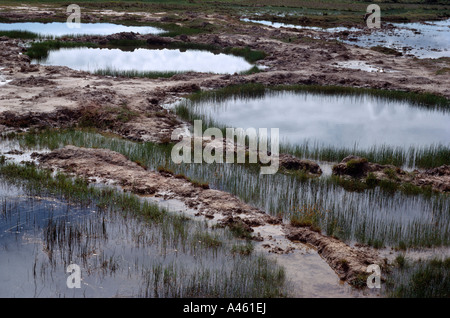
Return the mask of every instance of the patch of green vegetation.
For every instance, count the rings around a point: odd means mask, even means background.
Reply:
[[[387,293],[390,297],[413,298],[450,298],[450,258],[440,259],[433,259],[409,264],[404,258],[397,257],[396,261],[398,268],[388,277],[387,286]]]
[[[45,59],[48,55],[49,51],[58,49],[63,48],[88,47],[94,48],[99,46],[97,44],[88,42],[65,42],[57,40],[48,40],[50,41],[37,42],[33,42],[29,48],[28,48],[26,53],[30,58],[40,60]]]
[[[247,255],[245,256],[253,254],[254,246],[252,243],[248,242],[244,243],[246,244],[236,244],[232,246],[231,252],[234,254]]]
[[[450,69],[449,67],[446,67],[442,68],[435,72],[436,75],[444,75],[450,73]]]
[[[199,231],[194,234],[193,239],[193,241],[196,245],[197,243],[204,247],[211,248],[217,248],[221,246],[222,246],[223,242],[221,241],[217,235],[212,235],[211,233],[207,232],[201,232]]]
[[[369,274],[365,273],[359,273],[354,279],[350,281],[350,285],[351,285],[356,288],[361,289],[367,287],[367,280],[369,276]]]
[[[397,175],[396,171],[392,168],[388,168],[384,169],[384,172],[388,178],[394,181],[400,181],[400,180]]]
[[[15,30],[9,31],[1,31],[0,29],[0,37],[5,36],[10,38],[29,39],[35,39],[39,38],[39,35],[35,33],[28,31],[13,31]]]
[[[322,219],[326,218],[327,211],[324,211],[320,206],[316,205],[306,205],[296,208],[292,213],[290,219],[290,225],[297,227],[308,227],[312,230],[320,233],[321,231],[319,224],[321,223]]]
[[[260,67],[254,66],[252,68],[246,71],[240,72],[240,75],[249,75],[259,73],[263,71],[259,68]]]
[[[235,221],[228,223],[225,225],[232,234],[234,237],[242,239],[250,240],[252,239],[252,235],[250,230],[248,226],[240,220],[236,221]],[[224,227],[223,225],[218,226],[220,227]]]
[[[401,254],[397,256],[395,260],[395,264],[401,269],[405,268],[407,266],[407,262],[406,258],[404,254]]]
[[[367,176],[365,181],[367,186],[370,188],[372,188],[378,185],[378,180],[375,175],[374,173],[370,172]]]
[[[257,50],[253,50],[248,47],[243,48],[233,47],[231,48],[226,48],[224,51],[225,53],[230,54],[237,56],[244,57],[249,63],[253,63],[263,59],[268,55],[265,52]]]

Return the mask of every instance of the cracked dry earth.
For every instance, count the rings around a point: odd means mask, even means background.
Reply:
[[[160,142],[168,139],[173,130],[185,125],[173,115],[164,111],[161,105],[173,102],[188,93],[201,89],[212,89],[234,84],[251,83],[260,83],[268,85],[285,84],[309,84],[380,88],[433,93],[450,98],[450,76],[435,76],[435,71],[443,66],[438,63],[427,64],[409,57],[394,57],[370,50],[339,43],[326,41],[328,34],[319,31],[291,29],[278,29],[241,23],[234,19],[216,15],[206,17],[196,14],[214,23],[227,25],[228,32],[178,37],[173,41],[205,43],[221,46],[247,47],[267,52],[267,57],[258,63],[268,67],[264,72],[250,75],[218,75],[203,73],[189,73],[177,75],[169,79],[113,78],[72,70],[66,67],[33,65],[24,52],[24,41],[0,37],[0,75],[11,81],[0,87],[0,130],[6,131],[12,128],[47,127],[65,127],[74,125],[91,110],[126,106],[138,115],[127,122],[115,122],[109,129],[131,140]],[[267,226],[278,226],[290,241],[310,244],[321,255],[342,280],[351,282],[364,272],[369,264],[385,265],[385,260],[373,250],[362,246],[350,246],[336,239],[327,237],[308,228],[293,228],[225,192],[196,187],[188,181],[169,174],[148,171],[119,154],[108,150],[79,148],[68,146],[40,157],[42,167],[57,168],[85,177],[111,180],[128,190],[141,195],[150,195],[179,200],[208,218],[214,218],[225,224],[239,221],[254,232],[257,240],[271,241],[271,236],[261,230]],[[361,61],[396,72],[372,73],[353,69],[337,68],[333,63],[347,61]],[[17,19],[27,19],[45,16],[50,17],[55,13],[51,10],[30,11],[33,16],[15,14]],[[148,14],[132,15],[139,21],[160,21],[163,16]],[[90,37],[77,40],[101,43],[107,37]],[[89,21],[95,21],[103,12],[83,17]],[[129,38],[130,34],[116,34],[115,39]],[[130,18],[130,15],[117,15],[117,23],[121,19]],[[135,39],[147,39],[146,36],[131,34]],[[287,37],[294,39],[291,43],[279,40]],[[13,13],[0,12],[0,16],[7,16]],[[289,252],[285,245],[280,252]],[[313,36],[320,40],[308,40]]]

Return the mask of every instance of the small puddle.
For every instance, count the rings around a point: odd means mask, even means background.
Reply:
[[[340,68],[345,68],[359,70],[368,72],[373,73],[371,72],[382,73],[386,72],[390,73],[395,72],[399,72],[395,70],[386,69],[369,64],[363,61],[346,61],[344,62],[338,62],[331,64],[334,66]]]
[[[7,79],[4,74],[1,73],[3,72],[1,72],[3,68],[0,67],[0,86],[5,85],[12,80],[7,80]]]
[[[143,72],[182,72],[189,71],[213,73],[230,74],[246,71],[254,67],[243,58],[222,53],[216,54],[207,51],[191,50],[184,51],[177,49],[149,49],[139,48],[132,51],[125,51],[118,49],[94,48],[64,48],[59,50],[50,51],[47,57],[40,61],[34,60],[31,63],[38,63],[43,65],[66,66],[73,69],[91,72],[106,71],[119,72],[134,71],[138,73]]]
[[[250,22],[260,24],[267,26],[270,26],[276,28],[282,28],[280,27],[289,28],[304,29],[320,31],[325,32],[330,32],[351,31],[357,31],[361,29],[355,28],[338,27],[330,28],[323,28],[319,27],[307,26],[298,25],[275,22],[264,20],[257,20],[246,18],[244,18],[240,21],[246,22]]]
[[[375,46],[382,46],[394,49],[405,54],[409,54],[421,58],[431,58],[450,57],[450,19],[436,22],[412,23],[395,23],[391,24],[396,28],[390,29],[371,30],[365,29],[340,27],[330,28],[325,28],[305,26],[244,18],[240,21],[256,23],[277,28],[288,28],[305,29],[332,33],[336,33],[337,39],[348,44],[356,45],[368,48]],[[338,33],[343,31],[350,32],[349,36],[345,38],[341,38]]]
[[[22,23],[0,23],[0,31],[26,31],[31,32],[43,37],[52,37],[73,36],[96,35],[109,35],[122,32],[133,32],[143,34],[158,34],[166,32],[161,29],[149,26],[130,26],[108,23],[80,23],[80,28],[70,28],[68,23],[60,22],[45,23],[31,22],[24,22]]]

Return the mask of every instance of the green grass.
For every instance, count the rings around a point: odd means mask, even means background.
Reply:
[[[450,298],[450,258],[439,259],[439,258],[424,261],[414,262],[407,260],[401,256],[396,259],[397,267],[388,278],[386,294],[391,297],[410,298]]]
[[[5,36],[9,37],[10,38],[29,39],[35,39],[39,38],[39,35],[35,33],[28,31],[1,31],[0,29],[0,37]]]
[[[253,50],[248,47],[242,48],[232,47],[234,48],[226,48],[224,51],[225,53],[230,54],[237,56],[244,57],[249,63],[253,63],[259,60],[260,60],[264,59],[267,55],[265,52],[257,50]]]
[[[98,47],[98,45],[94,43],[86,42],[65,42],[57,40],[52,40],[48,41],[38,42],[33,42],[29,48],[28,48],[26,53],[30,58],[39,60],[47,58],[50,50],[56,50],[62,48],[86,47]]]

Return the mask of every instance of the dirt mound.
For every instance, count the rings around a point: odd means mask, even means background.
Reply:
[[[280,154],[279,157],[279,161],[280,167],[284,168],[288,170],[300,170],[316,175],[320,175],[322,174],[322,170],[321,170],[319,165],[316,163],[310,160],[304,160],[300,159],[288,154]]]
[[[408,172],[402,169],[392,165],[385,165],[369,162],[366,158],[350,155],[345,158],[338,164],[333,167],[332,173],[339,176],[362,179],[366,178],[370,175],[377,180],[386,180],[398,183],[410,183],[417,186],[424,187],[431,187],[433,190],[441,192],[450,192],[450,167],[446,165],[428,170],[424,172],[420,172],[416,170],[412,172]]]
[[[418,173],[413,180],[413,184],[420,186],[431,186],[434,190],[442,192],[450,192],[450,166],[444,165],[439,167],[427,170],[423,173]]]
[[[8,84],[12,85],[26,87],[47,86],[53,85],[57,85],[57,83],[53,81],[40,76],[34,77],[36,76],[29,76],[31,77],[20,79],[15,79]]]

